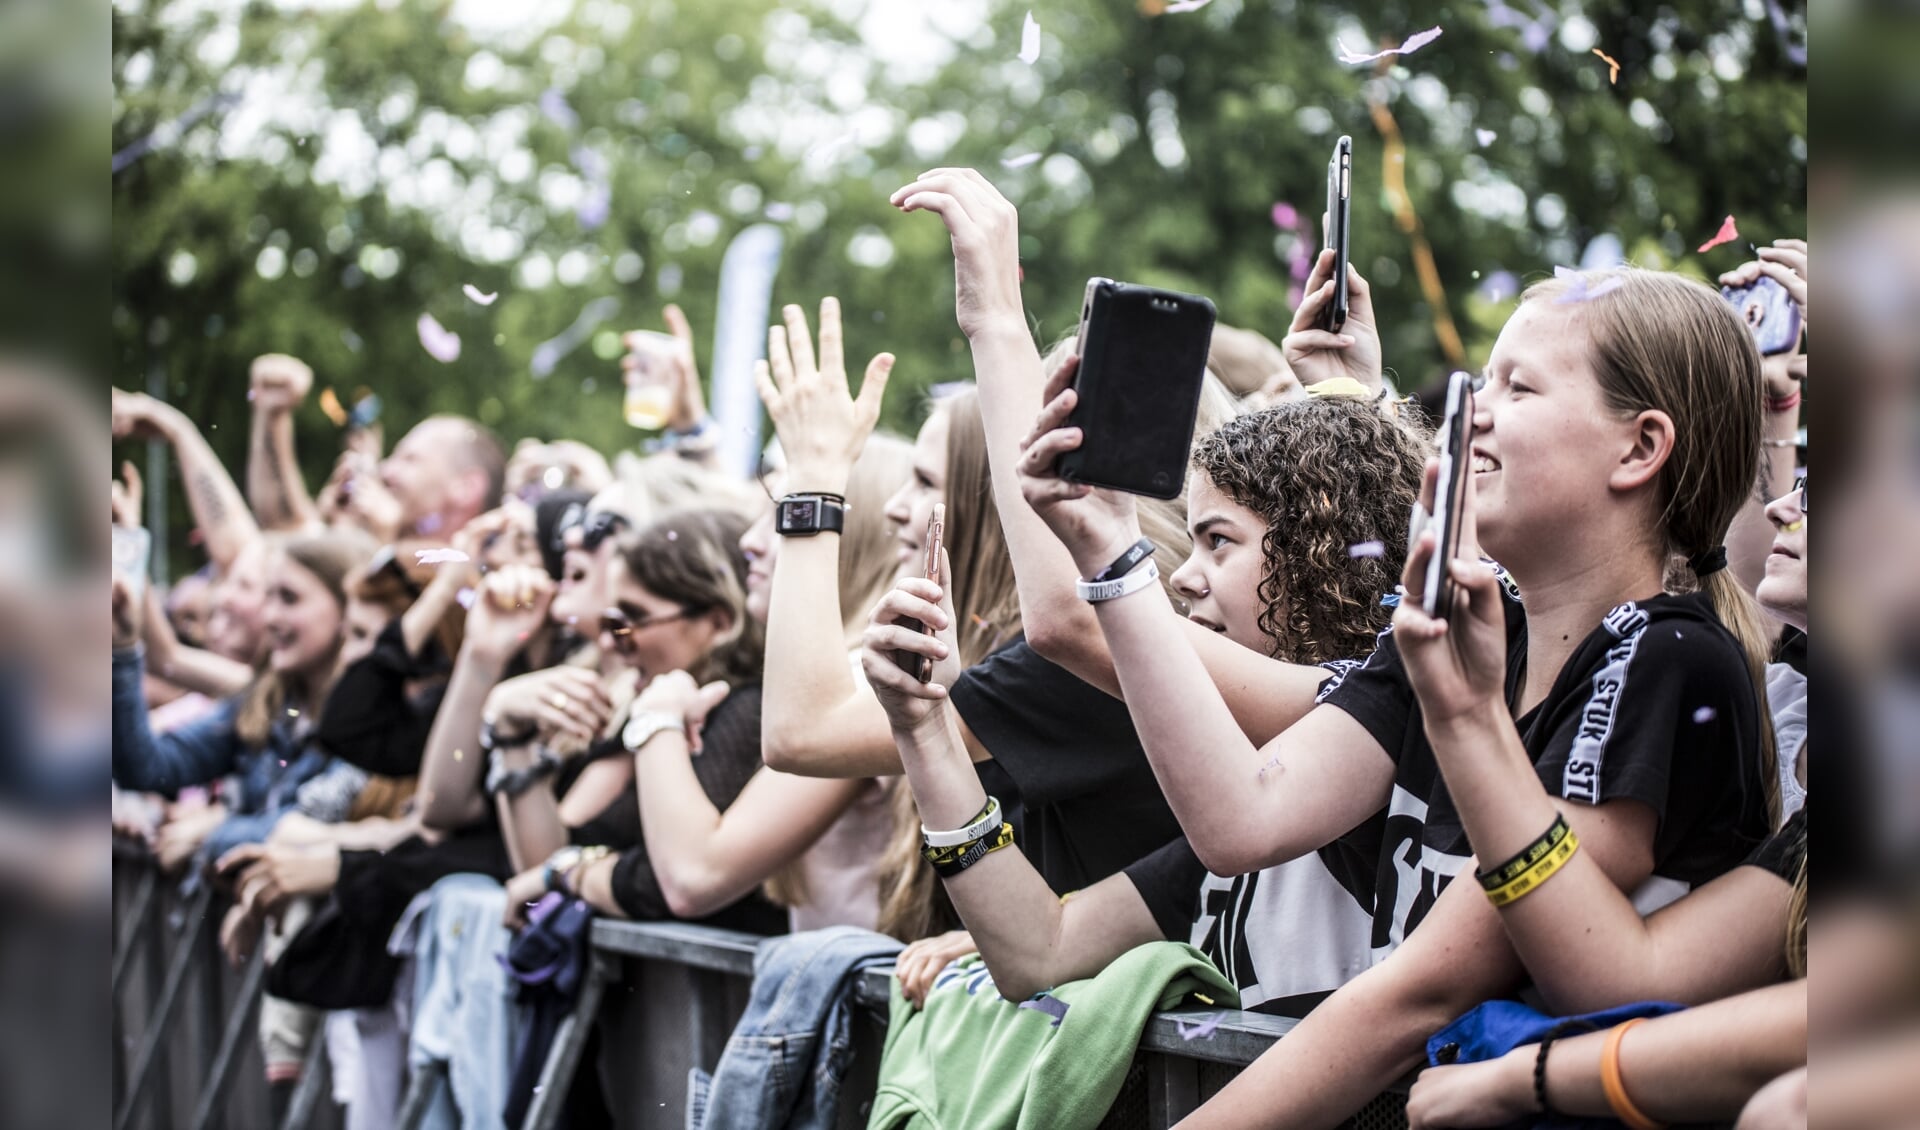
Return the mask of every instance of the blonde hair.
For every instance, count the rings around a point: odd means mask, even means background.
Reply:
[[[1632,268],[1618,268],[1541,281],[1526,289],[1522,303],[1561,296],[1577,276],[1589,291],[1603,281],[1615,284],[1611,290],[1582,302],[1578,312],[1592,343],[1592,364],[1606,406],[1626,417],[1651,409],[1665,413],[1674,425],[1674,448],[1659,473],[1656,489],[1662,507],[1656,524],[1664,555],[1676,565],[1723,546],[1728,528],[1754,487],[1762,447],[1764,386],[1760,357],[1744,321],[1714,289],[1676,274]],[[1669,570],[1669,589],[1705,591],[1720,622],[1742,647],[1756,698],[1761,740],[1761,775],[1771,824],[1779,824],[1780,801],[1773,727],[1767,708],[1765,666],[1773,644],[1764,613],[1726,567],[1700,577],[1689,565]]]
[[[735,513],[751,521],[769,506],[764,493],[749,482],[723,475],[671,453],[640,458],[623,451],[616,460],[617,484],[629,484],[638,489],[638,497],[629,500],[619,511],[636,525],[645,525],[667,511],[694,509],[717,509]]]
[[[337,652],[343,639],[348,579],[370,560],[375,550],[370,539],[356,530],[335,528],[324,533],[277,538],[269,542],[270,551],[280,553],[322,582],[341,613],[341,622],[335,633],[333,656],[317,684],[293,687],[287,674],[267,669],[244,690],[234,724],[236,734],[246,748],[259,750],[268,742],[273,723],[284,715],[291,693],[302,692],[314,715],[325,700],[337,673]]]

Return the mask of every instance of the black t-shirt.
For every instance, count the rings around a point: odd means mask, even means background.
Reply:
[[[430,638],[417,657],[407,653],[400,617],[395,617],[381,632],[372,651],[344,669],[336,681],[319,716],[315,740],[335,756],[370,773],[393,777],[416,776],[445,687],[444,677],[451,667],[437,642]],[[409,682],[431,680],[415,694],[409,694]]]
[[[1154,776],[1125,704],[1041,656],[1021,638],[967,669],[952,688],[952,703],[993,759],[975,765],[984,788],[1000,800],[1024,853],[1057,893],[1079,890],[1118,872],[1180,835],[1180,828]]]
[[[1515,723],[1547,792],[1563,800],[1592,805],[1625,798],[1646,803],[1658,816],[1652,876],[1633,898],[1644,914],[1739,864],[1770,832],[1758,749],[1761,711],[1740,647],[1715,618],[1708,597],[1662,595],[1617,606],[1578,645],[1542,703]],[[1396,768],[1375,882],[1373,948],[1382,957],[1418,925],[1450,879],[1470,865],[1472,852],[1424,731],[1421,712],[1389,627],[1366,662],[1328,681],[1318,697],[1357,719],[1394,760]],[[1508,642],[1507,700],[1513,705],[1524,685],[1526,654],[1525,612],[1517,591],[1503,574]]]
[[[652,867],[642,832],[636,783],[630,782],[624,791],[595,816],[569,832],[569,842],[580,845],[604,845],[617,849],[618,857],[611,880],[613,896],[624,913],[634,920],[662,920],[674,918]],[[713,710],[702,732],[703,752],[691,759],[693,771],[708,799],[724,813],[762,764],[760,740],[761,724],[761,687],[754,685],[736,688]],[[765,934],[786,933],[788,912],[772,903],[757,889],[708,917],[694,920],[701,924]]]
[[[1808,822],[1807,807],[1803,805],[1785,824],[1780,830],[1770,837],[1745,860],[1745,865],[1757,867],[1777,876],[1789,884],[1795,884],[1807,857]]]

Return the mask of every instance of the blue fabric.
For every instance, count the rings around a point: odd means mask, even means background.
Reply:
[[[1538,1043],[1551,1032],[1560,1029],[1559,1039],[1571,1034],[1605,1031],[1634,1018],[1654,1018],[1682,1010],[1686,1006],[1668,1002],[1638,1002],[1572,1017],[1550,1017],[1518,1001],[1504,1000],[1487,1001],[1460,1017],[1429,1039],[1427,1046],[1428,1063],[1434,1066],[1483,1062],[1497,1058],[1517,1048]],[[1529,1116],[1510,1126],[1541,1128],[1616,1128],[1622,1124],[1614,1119],[1548,1118]]]
[[[514,1035],[521,1022],[502,963],[511,936],[502,924],[506,894],[501,884],[484,876],[459,873],[440,880],[431,889],[429,905],[417,924],[412,1023],[407,1063],[416,1074],[433,1061],[447,1064],[451,1103],[435,1107],[423,1125],[423,1130],[507,1130],[504,1117]]]
[[[687,1130],[832,1130],[837,1121],[840,1086],[852,1060],[850,981],[857,973],[877,965],[890,964],[903,947],[893,938],[853,927],[839,926],[766,940],[756,949],[754,982],[748,1008],[733,1033],[711,1079],[697,1068],[690,1073]]]
[[[514,1128],[523,1124],[562,1021],[574,1011],[578,990],[587,966],[593,910],[586,901],[549,891],[530,912],[528,925],[513,939],[501,964],[516,987],[516,999],[527,1012],[527,1021],[515,1042],[505,1113],[506,1125]]]
[[[333,760],[316,746],[299,739],[292,724],[282,718],[271,726],[266,743],[260,749],[247,749],[234,732],[241,696],[223,701],[205,717],[167,733],[155,734],[150,727],[144,692],[144,650],[137,648],[113,653],[113,779],[124,789],[168,793],[233,775],[236,785],[223,796],[231,815],[209,836],[201,854],[213,862],[235,845],[263,841],[279,819],[296,805],[299,787],[325,770]]]

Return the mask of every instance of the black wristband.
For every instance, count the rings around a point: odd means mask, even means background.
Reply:
[[[483,722],[479,735],[479,744],[482,751],[490,753],[496,750],[519,748],[528,744],[536,737],[537,729],[531,725],[519,733],[501,734],[492,722]]]
[[[1550,1104],[1547,1091],[1547,1064],[1549,1051],[1554,1041],[1564,1035],[1593,1031],[1593,1024],[1583,1021],[1566,1021],[1550,1029],[1542,1038],[1538,1046],[1533,1073],[1534,1093],[1539,1114],[1548,1118],[1560,1117]]]
[[[1154,553],[1157,547],[1149,538],[1142,537],[1106,567],[1088,580],[1092,583],[1110,581],[1133,572],[1140,564]]]

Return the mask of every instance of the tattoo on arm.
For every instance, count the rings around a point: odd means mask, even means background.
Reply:
[[[212,472],[203,470],[190,477],[188,481],[192,498],[199,504],[204,524],[210,526],[226,520],[228,511],[216,478]]]

